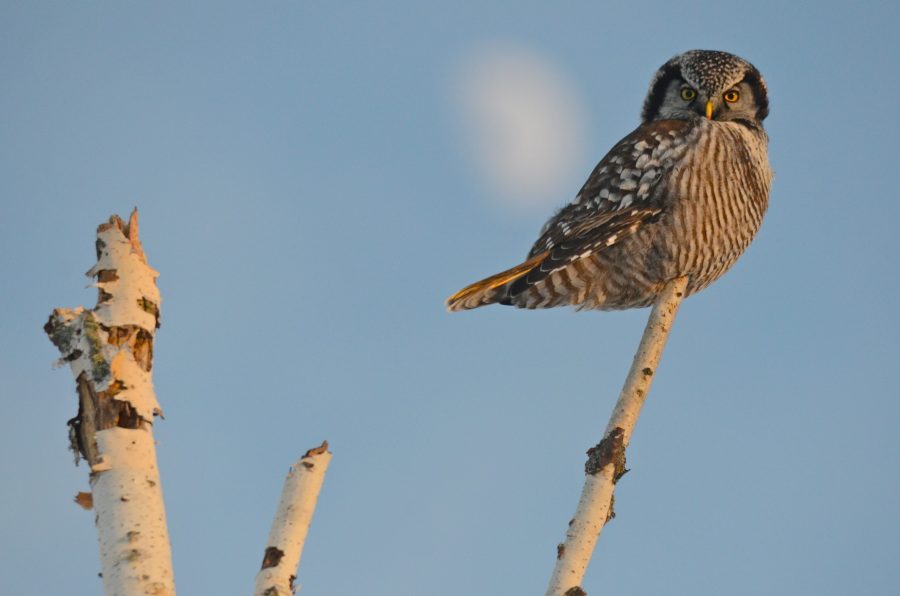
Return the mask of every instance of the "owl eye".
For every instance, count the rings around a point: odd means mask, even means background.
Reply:
[[[681,98],[685,101],[691,101],[697,97],[697,93],[694,89],[687,87],[681,89],[680,94]]]
[[[740,93],[736,90],[731,90],[726,92],[723,96],[724,100],[729,103],[733,103],[737,102],[740,98]]]

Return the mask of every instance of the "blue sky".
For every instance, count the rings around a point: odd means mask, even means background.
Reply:
[[[584,585],[590,594],[891,594],[900,582],[900,472],[898,376],[897,164],[900,8],[893,2],[824,3],[479,3],[194,3],[4,2],[0,7],[0,264],[5,281],[0,322],[3,506],[0,510],[0,593],[97,594],[101,585],[92,517],[70,501],[87,483],[87,469],[71,465],[65,422],[77,412],[72,375],[50,366],[57,354],[40,329],[54,307],[94,303],[83,274],[93,263],[94,228],[109,215],[140,207],[143,241],[164,297],[153,379],[167,418],[156,426],[179,591],[183,594],[249,593],[285,473],[295,457],[327,437],[335,453],[301,566],[303,594],[434,595],[542,593],[580,490],[585,450],[599,439],[642,330],[647,313],[524,312],[497,307],[450,316],[442,300],[463,285],[519,261],[554,208],[568,202],[605,151],[635,126],[647,82],[660,63],[688,48],[716,48],[743,55],[762,70],[771,91],[770,155],[775,174],[770,211],[756,242],[726,278],[684,303],[628,454],[631,470],[617,490],[617,517],[604,532]],[[461,72],[483,49],[500,44],[540,58],[581,108],[580,134],[566,172],[536,198],[503,196],[473,148],[460,96]]]

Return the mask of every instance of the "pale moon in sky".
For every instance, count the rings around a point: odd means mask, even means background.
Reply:
[[[458,99],[468,146],[474,161],[493,194],[505,202],[524,207],[564,204],[573,198],[579,187],[578,173],[575,169],[584,148],[585,111],[581,97],[565,74],[547,58],[530,49],[508,45],[492,45],[474,49],[464,61],[457,78]]]

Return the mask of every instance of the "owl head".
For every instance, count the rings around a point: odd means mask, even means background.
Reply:
[[[660,67],[652,79],[642,112],[642,122],[667,119],[686,120],[704,118],[712,120],[740,122],[755,127],[761,127],[763,121],[768,114],[768,100],[766,84],[762,76],[754,66],[742,58],[725,52],[705,50],[692,50],[676,56]]]

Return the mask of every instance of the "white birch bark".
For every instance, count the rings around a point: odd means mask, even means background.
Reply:
[[[641,341],[626,380],[605,431],[603,440],[588,452],[585,483],[576,511],[567,531],[565,542],[558,546],[557,561],[545,596],[579,596],[586,593],[580,586],[603,526],[613,515],[614,485],[625,471],[625,451],[649,389],[686,287],[688,278],[679,278],[669,283],[660,294],[651,312]]]
[[[96,433],[101,463],[92,467],[92,489],[102,565],[104,593],[108,595],[142,595],[166,596],[175,594],[169,540],[153,436],[150,432],[142,429],[111,428]]]
[[[285,480],[282,494],[267,542],[262,567],[256,577],[254,596],[288,596],[295,593],[295,581],[304,545],[327,469],[332,456],[325,441],[321,446],[310,450],[292,466]]]
[[[138,235],[138,218],[135,210],[127,225],[115,215],[97,229],[97,264],[86,274],[97,279],[98,303],[94,310],[57,308],[44,328],[76,378],[80,400],[78,416],[71,422],[70,439],[77,458],[84,457],[91,466],[92,495],[79,494],[77,500],[85,506],[94,505],[100,550],[104,593],[108,596],[173,596],[175,592],[169,541],[152,429],[153,417],[160,413],[151,378],[153,340],[158,324],[160,297],[155,281],[158,273],[148,266]]]

